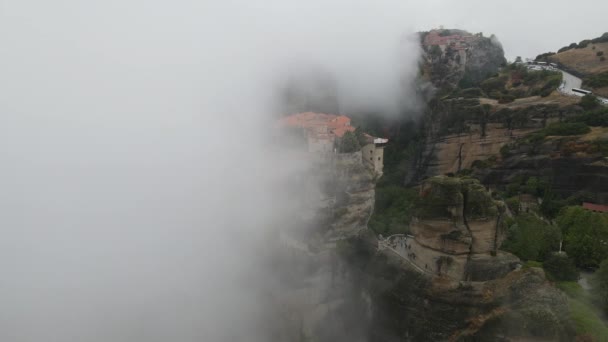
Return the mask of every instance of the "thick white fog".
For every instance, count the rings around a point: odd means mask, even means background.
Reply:
[[[292,174],[308,168],[305,162],[283,153],[267,142],[279,107],[276,96],[285,80],[308,70],[324,70],[336,81],[341,112],[372,109],[395,114],[403,103],[415,103],[409,83],[417,71],[418,45],[410,33],[442,24],[498,35],[509,50],[521,35],[535,29],[486,5],[481,12],[446,1],[413,4],[406,1],[289,0],[151,1],[1,0],[0,11],[0,341],[92,341],[267,341],[264,298],[258,296],[270,271],[261,266],[269,237],[292,217],[301,204],[299,195],[288,188]],[[547,29],[525,37],[525,54],[541,47]],[[562,46],[575,39],[570,28]],[[585,29],[575,40],[593,37]]]
[[[306,168],[305,163],[279,152],[268,141],[275,119],[277,87],[290,72],[316,66],[330,72],[340,86],[340,101],[347,109],[363,104],[394,111],[400,97],[406,96],[399,77],[416,73],[418,46],[410,39],[406,8],[391,1],[356,3],[348,1],[201,1],[18,1],[0,2],[0,231],[0,341],[264,341],[263,300],[257,297],[268,270],[259,268],[269,230],[289,218],[299,206],[299,195],[285,187],[292,173]]]

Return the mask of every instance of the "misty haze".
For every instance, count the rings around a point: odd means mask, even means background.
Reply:
[[[0,15],[0,342],[296,341],[608,341],[608,53],[607,2],[542,1],[498,3],[474,0],[462,3],[434,0],[419,3],[389,0],[147,1],[1,0]]]

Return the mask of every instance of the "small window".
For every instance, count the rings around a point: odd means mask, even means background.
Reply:
[[[382,160],[381,159],[381,157],[378,157],[378,161]]]
[[[373,152],[371,149],[370,151],[369,151],[371,155]]]

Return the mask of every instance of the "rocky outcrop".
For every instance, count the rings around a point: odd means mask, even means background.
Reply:
[[[337,154],[316,155],[315,166],[302,182],[302,191],[310,191],[307,196],[310,215],[302,215],[285,226],[297,228],[291,231],[281,229],[275,246],[268,249],[273,253],[268,259],[274,272],[267,300],[273,311],[277,331],[271,341],[366,341],[369,321],[371,316],[369,297],[351,277],[351,272],[335,253],[346,239],[354,237],[365,231],[374,206],[375,190],[375,175],[363,164],[361,152]]]
[[[437,138],[430,138],[423,146],[420,158],[416,159],[409,171],[406,184],[414,184],[424,179],[438,175],[455,174],[466,169],[472,169],[476,163],[483,162],[499,156],[502,147],[533,131],[533,129],[524,129],[510,130],[503,128],[501,124],[492,123],[487,126],[486,136],[482,138],[478,131],[459,134],[452,134]]]
[[[504,276],[518,265],[518,259],[510,254],[497,251],[505,236],[502,218],[504,204],[493,200],[485,188],[475,179],[439,176],[428,179],[421,187],[416,216],[410,224],[411,236],[407,236],[400,242],[404,251],[398,253],[411,263],[428,273],[451,278],[457,280],[482,281]]]
[[[463,78],[464,79],[472,84],[477,84],[498,71],[500,67],[506,63],[502,46],[495,36],[491,36],[490,38],[483,38],[473,41],[470,48],[467,51],[467,62]]]
[[[498,71],[501,66],[506,62],[503,49],[495,36],[484,37],[479,34],[473,35],[463,30],[445,30],[441,32],[433,31],[420,33],[423,47],[423,77],[430,81],[434,86],[440,89],[453,89],[459,84],[463,84],[465,88],[477,84]],[[434,34],[434,39],[428,39]]]
[[[329,204],[319,211],[320,220],[327,229],[323,234],[322,240],[332,243],[356,234],[367,227],[367,223],[373,211],[375,194],[375,175],[362,163],[361,151],[353,153],[332,154],[320,168],[319,172],[323,174],[322,188],[325,198],[320,202]]]
[[[343,253],[345,259],[350,265],[353,276],[370,296],[372,317],[369,334],[372,341],[540,341],[571,341],[575,331],[568,315],[568,305],[566,296],[548,283],[541,269],[516,270],[494,280],[482,282],[457,282],[444,277],[432,276],[418,270],[390,250],[374,251],[374,237],[360,237],[350,241],[350,249]]]
[[[582,192],[589,193],[596,201],[603,202],[608,201],[608,161],[598,153],[588,153],[572,151],[571,153],[564,153],[571,148],[585,150],[588,143],[578,138],[568,137],[554,138],[539,141],[521,141],[515,144],[511,144],[505,152],[507,156],[502,162],[488,169],[479,171],[479,177],[483,183],[499,187],[503,187],[517,179],[526,179],[530,177],[536,177],[551,180],[552,190],[564,198]]]

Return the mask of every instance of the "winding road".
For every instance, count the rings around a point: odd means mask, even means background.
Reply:
[[[562,72],[563,76],[563,82],[559,89],[562,92],[566,94],[575,95],[579,95],[571,90],[574,88],[581,88],[582,84],[582,80],[579,78],[571,74],[564,71],[560,70]]]
[[[579,78],[567,72],[560,70],[563,75],[563,82],[561,86],[560,86],[558,90],[563,93],[567,95],[582,96],[582,94],[573,92],[572,89],[575,88],[582,88],[582,79]],[[603,97],[596,96],[602,104],[608,106],[608,99]]]

